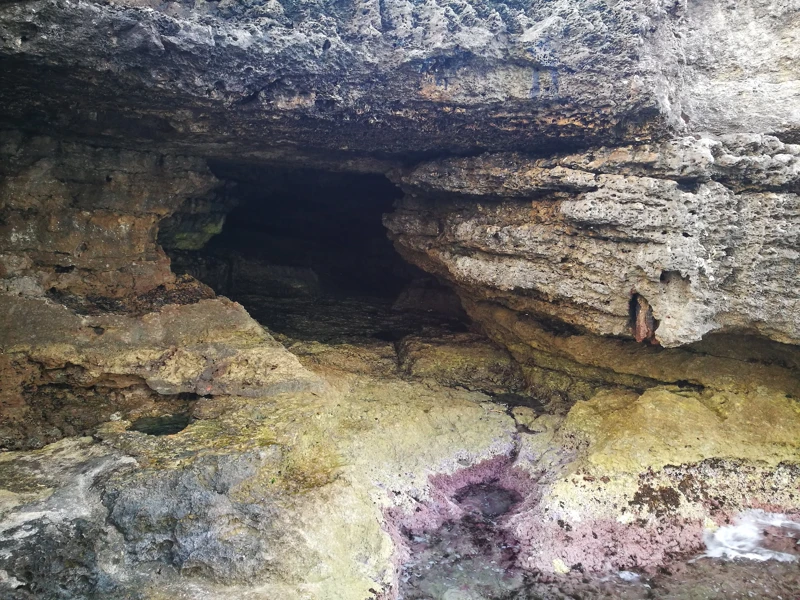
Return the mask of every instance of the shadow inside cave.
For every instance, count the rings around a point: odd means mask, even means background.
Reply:
[[[382,224],[382,216],[402,193],[384,175],[281,169],[231,163],[214,163],[214,173],[227,182],[224,190],[207,202],[189,201],[180,211],[162,223],[158,239],[172,260],[172,269],[178,274],[190,274],[216,291],[242,304],[255,319],[274,333],[291,339],[329,343],[371,340],[395,342],[408,335],[429,331],[460,332],[469,330],[457,295],[417,268],[404,261],[394,249]]]

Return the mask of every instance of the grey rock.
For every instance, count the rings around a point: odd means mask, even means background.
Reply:
[[[396,158],[417,156],[419,152],[461,152],[546,149],[565,144],[595,144],[641,141],[670,132],[768,132],[795,139],[799,128],[796,6],[792,0],[749,1],[724,6],[710,0],[692,4],[630,0],[614,3],[566,0],[509,4],[488,0],[432,0],[422,3],[400,0],[331,6],[320,2],[201,2],[191,5],[129,0],[108,4],[85,1],[37,0],[0,5],[0,55],[3,77],[0,104],[5,122],[123,145],[143,144],[188,148],[208,156],[245,155],[262,160],[302,161],[372,170],[386,168]]]
[[[0,465],[3,475],[4,492],[0,506],[0,567],[6,574],[0,580],[0,592],[4,598],[88,598],[114,592],[115,588],[110,574],[121,559],[122,535],[106,523],[107,512],[101,501],[99,490],[101,485],[112,473],[128,469],[136,464],[134,459],[95,445],[87,438],[74,438],[63,441],[33,455],[6,455]]]
[[[519,311],[554,317],[603,335],[631,335],[631,303],[638,295],[646,299],[658,324],[654,337],[665,347],[697,341],[710,331],[754,331],[788,344],[800,342],[800,300],[792,283],[797,278],[800,219],[798,149],[769,136],[737,136],[720,139],[681,139],[654,146],[593,149],[577,155],[532,159],[516,154],[436,161],[395,176],[408,193],[397,211],[384,219],[405,257],[475,296],[497,300]]]
[[[103,501],[109,510],[108,520],[124,534],[126,548],[133,562],[146,563],[153,561],[165,563],[188,575],[199,575],[212,580],[227,581],[252,581],[269,569],[275,558],[278,534],[272,524],[277,509],[272,499],[265,497],[258,502],[237,502],[231,492],[241,483],[257,474],[259,469],[276,462],[276,450],[204,457],[195,460],[187,469],[153,472],[111,483],[104,492]]]

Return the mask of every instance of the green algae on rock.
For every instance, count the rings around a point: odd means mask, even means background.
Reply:
[[[84,492],[101,499],[109,521],[123,533],[124,578],[117,578],[101,564],[92,566],[119,595],[132,585],[149,599],[190,584],[210,597],[225,596],[224,589],[239,589],[244,594],[279,594],[286,598],[364,598],[374,590],[389,590],[396,585],[397,546],[385,529],[383,511],[393,507],[408,511],[430,498],[430,477],[512,452],[516,430],[513,420],[482,394],[393,378],[360,376],[322,366],[330,385],[321,391],[284,393],[269,398],[217,396],[196,402],[191,423],[178,434],[155,437],[128,430],[129,423],[121,419],[102,426],[95,435],[103,442],[88,445],[88,453],[125,457],[133,467],[96,481]],[[150,561],[170,566],[151,582]],[[8,460],[25,460],[24,454],[10,454]],[[25,503],[18,510],[33,510]]]
[[[552,572],[569,571],[576,565],[587,571],[630,569],[652,570],[675,559],[700,553],[704,532],[729,522],[738,512],[754,507],[793,513],[800,511],[796,480],[800,471],[800,403],[786,394],[766,389],[745,393],[706,390],[697,392],[658,386],[640,394],[623,390],[600,392],[589,401],[576,403],[552,437],[549,449],[542,455],[539,447],[519,452],[521,457],[530,457],[527,469],[545,469],[550,473],[535,507],[514,517],[511,527],[522,545],[521,562],[528,568]]]

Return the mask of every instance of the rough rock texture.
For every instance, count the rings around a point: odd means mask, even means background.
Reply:
[[[248,295],[265,295],[275,298],[312,297],[321,292],[319,277],[311,268],[272,264],[256,258],[247,257],[236,251],[221,251],[213,253],[179,252],[171,250],[170,255],[173,272],[189,275],[209,284],[216,292],[236,298]]]
[[[125,144],[144,143],[189,146],[207,155],[224,155],[232,150],[259,159],[299,160],[371,170],[382,169],[387,155],[407,156],[422,152],[463,152],[544,148],[557,144],[616,143],[674,131],[763,132],[796,137],[800,123],[797,104],[798,74],[797,14],[792,0],[750,1],[724,6],[710,0],[691,4],[629,0],[613,3],[591,1],[519,2],[431,0],[421,3],[400,0],[331,6],[317,2],[202,2],[191,5],[134,0],[106,3],[85,1],[37,0],[0,6],[0,49],[3,117],[12,123]],[[325,154],[332,149],[343,153],[338,159]]]
[[[511,453],[516,432],[513,420],[483,394],[448,389],[429,383],[404,382],[391,375],[392,362],[377,367],[361,366],[369,377],[322,364],[317,353],[309,363],[332,384],[323,393],[293,392],[267,398],[217,397],[199,400],[193,414],[196,420],[177,435],[155,437],[128,430],[129,421],[110,422],[98,431],[99,444],[85,439],[65,440],[35,453],[7,453],[0,458],[2,497],[0,587],[8,598],[71,597],[100,592],[107,598],[162,598],[189,591],[193,598],[254,597],[360,599],[388,594],[397,582],[396,543],[401,539],[398,531],[387,532],[384,511],[394,508],[411,514],[432,497],[431,475],[453,473],[468,465]],[[30,550],[35,543],[62,561],[52,565]],[[349,350],[329,347],[332,365],[341,365]],[[348,367],[360,359],[350,353]]]
[[[118,297],[143,293],[174,281],[167,257],[156,242],[158,221],[176,210],[187,198],[204,195],[219,183],[208,170],[204,161],[195,158],[140,152],[102,149],[40,137],[27,137],[17,132],[0,132],[0,290],[32,296],[51,291],[87,296]]]
[[[595,149],[578,154],[535,159],[517,155],[491,155],[426,163],[395,177],[409,194],[385,221],[404,257],[452,283],[470,297],[493,300],[521,312],[559,320],[601,335],[633,336],[669,347],[696,341],[713,330],[757,332],[785,343],[800,342],[800,299],[793,283],[798,276],[798,236],[800,225],[800,148],[767,136],[735,135],[717,140],[684,138],[657,145]]]
[[[421,311],[459,318],[465,315],[460,299],[451,288],[441,284],[433,278],[418,278],[411,281],[400,293],[393,304],[392,309],[399,311]]]
[[[487,343],[484,337],[473,334],[453,334],[429,339],[417,336],[406,336],[398,345],[398,358],[401,371],[418,378],[432,378],[444,385],[461,386],[490,393],[512,393],[523,389],[524,381],[519,366],[507,351]]]
[[[654,570],[701,551],[701,533],[752,507],[799,515],[800,302],[796,287],[800,220],[800,17],[795,0],[696,1],[494,0],[238,1],[204,2],[34,0],[0,3],[0,257],[0,445],[0,471],[0,596],[12,598],[269,598],[340,600],[393,597],[413,535],[463,517],[473,487],[496,484],[517,499],[502,532],[517,545],[516,565],[554,576],[583,571],[586,578],[625,568]],[[253,314],[283,313],[288,351],[236,305],[187,277],[176,278],[158,241],[175,251],[197,251],[233,217],[234,181],[261,203],[260,225],[287,220],[306,234],[287,243],[272,231],[271,253],[324,256],[331,273],[349,253],[377,275],[392,268],[369,244],[343,249],[347,234],[319,235],[327,221],[360,225],[374,183],[386,172],[407,194],[385,221],[401,254],[454,289],[466,313],[501,349],[456,326],[438,334],[406,328],[407,316],[352,298],[282,298],[263,304],[263,282],[299,279],[284,266],[313,268],[323,286],[327,275],[315,265],[245,257]],[[311,229],[281,190],[305,185],[317,220]],[[213,263],[193,272],[228,281],[233,270]],[[256,228],[252,245],[264,252],[265,239]],[[431,302],[412,290],[403,302]],[[325,179],[319,169],[349,174]]]
[[[656,346],[639,344],[634,341],[586,334],[521,314],[495,304],[467,302],[466,306],[470,315],[483,324],[487,334],[510,350],[521,367],[529,386],[542,398],[565,398],[570,401],[590,399],[598,390],[612,386],[621,386],[636,390],[643,390],[663,382],[699,388],[705,387],[734,391],[754,391],[762,387],[782,389],[795,398],[800,394],[800,352],[796,346],[785,345],[750,336],[711,335],[701,342],[682,348],[666,349]]]
[[[95,413],[66,419],[79,429],[72,433],[84,433],[116,412],[135,409],[153,401],[145,392],[149,390],[168,397],[184,394],[261,396],[303,389],[320,389],[324,383],[306,371],[238,305],[225,299],[209,299],[186,305],[170,305],[140,317],[106,314],[83,316],[61,305],[42,299],[3,295],[0,299],[0,329],[4,332],[0,344],[0,409],[4,418],[1,431],[3,448],[36,447],[69,434],[51,422],[56,416],[38,412],[43,398],[65,388],[78,397],[70,403],[73,411]],[[98,403],[106,407],[98,411]]]
[[[188,425],[176,434],[154,436],[136,430],[126,415],[98,426],[92,439],[71,438],[32,452],[10,452],[0,456],[0,589],[8,598],[163,598],[183,594],[193,598],[264,597],[341,600],[394,597],[402,561],[409,556],[410,536],[464,516],[469,486],[500,485],[522,498],[503,526],[521,548],[516,566],[556,574],[580,568],[588,574],[624,568],[651,569],[700,552],[703,528],[723,524],[739,510],[754,507],[797,513],[797,466],[800,462],[798,403],[786,393],[796,393],[796,371],[711,357],[699,366],[706,390],[656,387],[640,394],[618,387],[576,404],[564,419],[508,393],[491,398],[465,389],[513,386],[522,383],[507,355],[472,336],[413,337],[395,344],[377,341],[328,345],[317,342],[292,342],[294,357],[278,346],[236,305],[220,299],[166,307],[143,316],[80,316],[44,300],[13,298],[5,325],[17,337],[2,356],[39,358],[56,375],[66,369],[45,361],[75,361],[88,384],[124,385],[132,377],[164,391],[204,388],[211,395],[193,400]],[[27,333],[14,325],[19,306],[40,315]],[[118,340],[139,338],[140,344],[126,351]],[[197,371],[202,366],[216,370],[211,381]],[[72,339],[71,344],[50,344],[49,339]],[[487,355],[503,369],[489,369]]]
[[[532,436],[533,447],[519,453],[542,457],[535,467],[546,470],[540,502],[514,516],[510,526],[523,546],[521,562],[527,567],[558,573],[573,570],[654,569],[678,556],[702,547],[703,533],[724,524],[743,509],[756,508],[800,514],[797,492],[798,462],[800,458],[800,402],[781,393],[764,389],[748,394],[706,391],[702,393],[655,387],[643,394],[607,392],[576,405],[558,430],[549,421],[541,426],[536,418],[528,426],[553,436],[542,456],[542,440]],[[565,465],[558,449],[572,455]],[[558,476],[550,475],[559,461]]]
[[[161,220],[158,227],[158,243],[164,250],[198,250],[202,248],[215,236],[222,232],[227,213],[237,205],[238,201],[232,190],[223,188],[205,196],[188,198],[168,217]]]

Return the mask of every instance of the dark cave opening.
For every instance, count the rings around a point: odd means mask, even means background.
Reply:
[[[176,214],[162,223],[159,240],[171,259],[174,272],[192,275],[219,293],[241,303],[253,317],[274,332],[293,338],[332,342],[363,338],[393,341],[427,327],[442,327],[453,332],[467,329],[456,294],[401,258],[390,241],[381,219],[402,193],[382,174],[272,168],[261,165],[217,162],[212,164],[212,171],[227,184],[211,199],[191,200]]]
[[[130,430],[139,432],[154,436],[172,435],[178,433],[186,428],[191,423],[191,415],[187,413],[179,413],[177,414],[166,414],[154,416],[146,416],[140,417],[131,423]]]
[[[415,274],[393,249],[381,222],[382,214],[390,210],[401,192],[380,174],[337,173],[313,170],[260,169],[254,174],[248,169],[236,165],[216,164],[214,170],[219,175],[236,182],[237,205],[228,215],[222,233],[211,241],[211,250],[227,250],[237,252],[245,259],[264,265],[274,265],[298,270],[293,274],[308,292],[311,286],[332,293],[386,297],[396,296]],[[276,286],[271,292],[280,294],[280,273],[276,273]],[[249,280],[241,279],[236,285],[245,290]],[[289,289],[285,293],[296,295]]]

